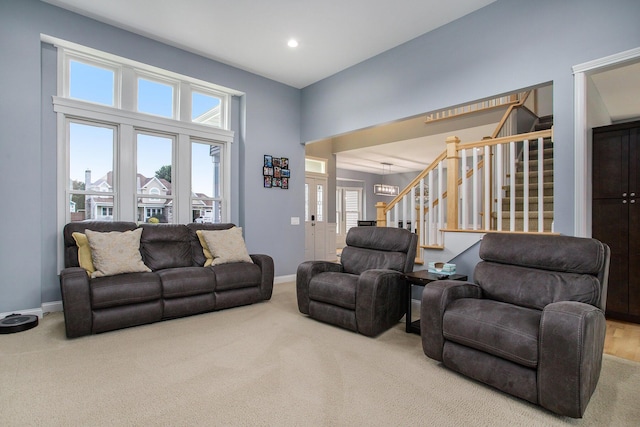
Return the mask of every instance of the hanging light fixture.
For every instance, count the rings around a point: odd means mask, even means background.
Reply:
[[[384,162],[381,163],[383,170],[383,176],[381,184],[374,184],[374,194],[377,195],[394,197],[399,194],[399,186],[385,184],[386,170],[387,166],[390,173],[392,164]]]

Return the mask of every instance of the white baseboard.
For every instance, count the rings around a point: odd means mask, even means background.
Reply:
[[[44,314],[52,312],[59,312],[63,311],[62,301],[46,302],[39,308],[35,308],[19,310],[16,310],[8,312],[0,313],[0,319],[2,319],[9,315],[13,314],[32,315],[36,315],[41,319]]]
[[[291,282],[295,282],[296,278],[296,274],[291,274],[293,275],[279,276],[274,278],[274,284],[286,283]]]
[[[50,302],[42,304],[42,310],[44,313],[57,312],[62,312],[63,310],[63,306],[62,301],[52,301],[54,302]]]

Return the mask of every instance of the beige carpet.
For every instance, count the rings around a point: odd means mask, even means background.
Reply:
[[[402,323],[374,340],[309,319],[297,311],[294,284],[277,284],[272,300],[264,303],[71,340],[65,339],[62,313],[46,315],[37,328],[19,333],[0,336],[0,426],[44,425],[65,426],[183,426],[206,425],[290,426],[499,426],[570,425],[601,426],[637,426],[640,422],[640,364],[606,355],[599,384],[583,419],[575,420],[558,416],[449,371],[423,355],[418,335],[405,334]]]

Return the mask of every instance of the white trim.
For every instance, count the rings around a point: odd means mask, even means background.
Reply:
[[[279,284],[284,283],[295,282],[296,280],[296,274],[292,274],[290,275],[282,276],[278,276],[274,278],[274,284]]]
[[[177,132],[189,134],[195,137],[223,142],[233,143],[235,133],[232,131],[191,122],[185,122],[153,115],[125,110],[62,97],[53,96],[54,111],[65,115],[91,119],[103,122],[115,122],[129,125],[139,128],[148,128],[173,134]]]
[[[640,47],[573,66],[574,82],[574,198],[574,235],[581,237],[591,237],[591,231],[587,226],[589,222],[590,205],[591,201],[588,196],[591,186],[590,177],[588,153],[587,102],[587,76],[608,67],[619,65],[625,62],[637,60],[640,56]]]
[[[0,313],[0,319],[3,319],[8,316],[12,314],[31,315],[36,315],[40,319],[42,319],[43,315],[47,313],[56,312],[63,312],[63,306],[62,301],[54,301],[52,302],[43,303],[40,308],[35,308],[19,310],[10,311],[8,312]],[[294,278],[295,281],[295,275]]]
[[[62,312],[63,310],[63,303],[60,299],[59,301],[48,302],[42,304],[42,312],[45,313],[58,312]]]
[[[68,41],[41,33],[40,40],[45,43],[51,44],[59,48],[70,50],[87,55],[100,58],[143,70],[166,77],[184,81],[206,88],[218,90],[223,94],[228,94],[232,96],[243,96],[244,92],[214,84],[210,82],[187,76],[147,64],[132,60],[102,51]]]

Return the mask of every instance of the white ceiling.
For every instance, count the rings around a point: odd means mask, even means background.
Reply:
[[[162,42],[298,88],[302,88],[455,20],[495,1],[491,0],[397,0],[391,3],[387,0],[331,0],[317,1],[281,0],[42,0],[49,3]],[[294,49],[287,47],[287,40],[295,37],[300,45]]]

